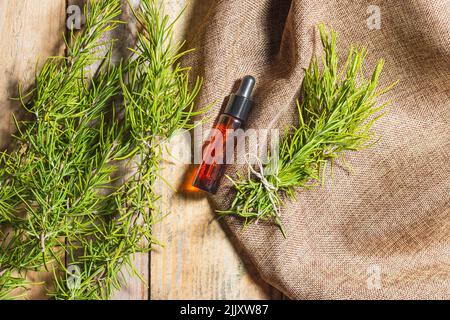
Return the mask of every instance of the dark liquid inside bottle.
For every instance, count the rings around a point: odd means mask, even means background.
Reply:
[[[242,127],[248,116],[253,104],[251,96],[255,83],[255,79],[249,75],[243,78],[239,89],[235,94],[231,96],[228,104],[224,112],[220,117],[212,132],[211,136],[204,148],[202,162],[199,168],[195,179],[192,185],[197,188],[210,193],[216,192],[222,177],[225,165],[230,163],[230,159],[232,159],[234,151],[234,131]]]
[[[211,136],[204,148],[203,155],[203,161],[200,166],[193,184],[196,187],[204,191],[212,193],[216,192],[222,176],[225,164],[229,164],[232,155],[234,143],[234,138],[233,131],[242,127],[242,121],[226,114],[221,115],[217,124],[215,127]]]

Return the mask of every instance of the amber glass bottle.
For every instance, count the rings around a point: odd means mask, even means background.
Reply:
[[[224,112],[219,118],[212,131],[212,133],[204,148],[202,160],[202,164],[200,165],[193,183],[193,186],[207,192],[214,193],[216,192],[223,174],[224,167],[232,156],[228,150],[227,146],[235,136],[231,134],[236,130],[243,127],[247,119],[253,104],[251,97],[252,92],[255,85],[255,79],[251,76],[246,76],[243,79],[239,89],[235,94],[231,96],[228,104]]]

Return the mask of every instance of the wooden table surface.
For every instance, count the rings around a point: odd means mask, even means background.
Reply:
[[[170,214],[154,228],[155,237],[165,246],[154,250],[150,255],[142,255],[135,258],[137,267],[149,284],[142,284],[138,278],[127,279],[127,285],[116,295],[114,299],[278,299],[282,297],[277,290],[264,283],[257,277],[255,272],[250,272],[229,240],[221,226],[214,218],[214,213],[205,197],[199,196],[194,197],[183,194],[180,190],[189,167],[185,165],[165,161],[163,165],[163,174],[178,191],[174,192],[162,182],[158,183],[158,189],[162,196],[161,204],[164,211]],[[17,104],[9,98],[17,96],[17,87],[20,82],[25,88],[32,85],[36,70],[48,56],[62,54],[64,50],[62,35],[65,31],[67,6],[73,1],[57,0],[0,0],[0,31],[2,38],[0,49],[0,146],[5,146],[14,127],[11,121],[11,112],[17,109]],[[191,0],[186,13],[177,25],[176,36],[180,38],[189,35],[189,30],[195,30],[194,24],[200,24],[213,0]],[[186,0],[164,0],[167,10],[173,17],[186,5]],[[30,294],[30,298],[41,298],[45,289],[37,287]],[[32,279],[39,280],[49,278],[46,274],[36,274]],[[180,142],[179,148],[191,148]]]

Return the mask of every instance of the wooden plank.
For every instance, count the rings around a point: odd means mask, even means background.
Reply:
[[[48,56],[59,55],[64,52],[64,44],[61,37],[64,31],[65,0],[28,0],[16,1],[0,0],[0,34],[2,34],[2,44],[0,48],[0,143],[2,150],[10,141],[10,135],[15,129],[12,120],[12,113],[18,111],[18,103],[10,98],[17,97],[19,82],[26,91],[33,83],[36,69],[40,67]],[[30,273],[28,278],[34,283],[51,283],[52,276],[47,273]],[[28,297],[32,299],[40,299],[45,298],[45,286],[34,286]]]
[[[33,84],[37,63],[41,65],[49,55],[63,54],[64,45],[61,37],[64,31],[65,0],[30,0],[14,1],[0,0],[0,31],[2,35],[2,44],[0,48],[0,110],[1,114],[0,121],[0,146],[4,147],[10,140],[10,135],[14,127],[10,117],[13,110],[17,110],[18,104],[10,99],[17,96],[19,82],[26,89]]]
[[[162,207],[164,213],[171,213],[154,228],[155,237],[164,244],[164,248],[155,248],[151,256],[151,299],[159,300],[166,299],[280,299],[280,293],[254,276],[254,270],[248,270],[218,222],[215,218],[214,213],[204,195],[183,192],[193,172],[193,168],[185,165],[166,163],[163,173],[164,177],[177,187],[178,192],[172,191],[168,186],[160,185],[159,191],[162,196]]]

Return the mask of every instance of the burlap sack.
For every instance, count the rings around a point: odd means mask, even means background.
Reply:
[[[376,146],[360,152],[347,154],[347,159],[354,169],[352,173],[336,165],[333,178],[328,180],[324,187],[308,191],[298,190],[298,201],[288,202],[282,213],[282,219],[289,237],[285,240],[276,227],[259,224],[242,231],[241,220],[229,219],[225,223],[266,281],[293,299],[371,299],[376,298],[399,299],[450,299],[450,162],[449,98],[450,92],[450,50],[449,39],[450,4],[444,0],[401,1],[225,0],[211,3],[206,19],[198,30],[191,29],[188,33],[197,35],[193,43],[197,50],[193,57],[195,69],[206,79],[199,104],[204,105],[229,95],[236,80],[247,74],[255,75],[258,83],[255,95],[256,106],[247,125],[252,128],[285,128],[296,121],[294,102],[298,98],[303,76],[303,68],[307,67],[313,54],[321,54],[321,48],[316,26],[320,21],[332,25],[340,35],[338,43],[343,59],[350,43],[363,45],[369,49],[368,65],[371,70],[379,58],[385,58],[386,64],[381,79],[382,87],[400,79],[400,84],[380,101],[392,100],[389,112],[374,128],[382,139]],[[216,208],[227,209],[235,193],[225,180],[219,193],[211,198]],[[381,22],[380,29],[372,29],[377,9],[369,5],[379,6]],[[211,110],[211,115],[218,115],[220,103]],[[237,167],[230,166],[226,172],[233,175]]]

